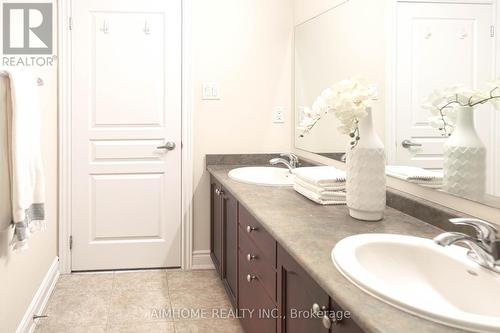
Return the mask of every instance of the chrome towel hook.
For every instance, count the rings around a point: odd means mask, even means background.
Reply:
[[[146,19],[145,21],[143,30],[146,35],[150,34],[151,33],[150,30],[149,22]]]
[[[104,33],[106,34],[109,33],[109,26],[107,20],[103,20],[103,22],[100,30]]]

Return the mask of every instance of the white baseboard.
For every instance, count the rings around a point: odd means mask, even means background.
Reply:
[[[57,256],[51,265],[42,282],[39,288],[33,298],[23,318],[16,331],[16,333],[30,333],[34,331],[36,325],[34,319],[33,321],[33,316],[42,314],[46,306],[50,296],[55,286],[59,276],[59,260]]]
[[[195,270],[206,270],[213,269],[215,268],[211,259],[210,254],[210,250],[200,250],[198,251],[193,251],[192,260],[192,269]]]

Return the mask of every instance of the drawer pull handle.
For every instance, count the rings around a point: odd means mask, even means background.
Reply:
[[[248,254],[247,255],[247,261],[249,261],[256,260],[257,258],[257,256],[256,255]]]
[[[247,280],[249,283],[258,278],[254,275],[248,274],[247,276]]]
[[[330,329],[332,325],[332,322],[330,318],[326,315],[324,317],[323,315],[322,321],[323,325],[326,329]]]
[[[247,233],[250,233],[257,230],[257,228],[252,226],[248,225],[246,228]]]
[[[216,195],[220,195],[220,189],[216,188],[215,191]]]
[[[320,308],[319,304],[315,303],[312,306],[312,312],[314,315],[318,315],[321,310],[321,306]]]
[[[322,323],[325,328],[330,329],[332,325],[332,324],[336,324],[336,322],[329,318],[327,309],[326,305],[321,307],[318,303],[314,303],[311,310],[314,315],[321,316]]]

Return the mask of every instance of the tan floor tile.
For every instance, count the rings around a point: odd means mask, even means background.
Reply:
[[[123,325],[110,325],[107,330],[107,333],[143,333],[141,332],[148,333],[175,333],[174,324],[171,322],[163,322],[159,323],[143,323]]]
[[[170,309],[170,302],[167,288],[145,291],[129,290],[114,290],[111,297],[109,312],[109,323],[117,324],[134,322],[157,321],[166,321],[172,319],[160,314],[162,313],[159,311]]]
[[[181,321],[175,322],[175,327],[176,333],[242,333],[244,332],[238,320],[234,319],[229,319],[225,320],[221,319],[216,319],[214,320],[197,320]]]
[[[116,272],[114,278],[113,290],[155,290],[165,288],[167,288],[167,284],[166,271],[141,271],[139,272]]]
[[[172,306],[178,310],[188,311],[178,318],[179,321],[175,332],[242,332],[237,320],[212,319],[212,311],[219,309],[232,309],[226,293],[215,271],[143,271],[139,272],[123,272],[99,274],[83,274],[63,275],[58,282],[55,291],[49,301],[46,312],[51,317],[38,320],[37,333],[84,333],[121,332],[157,332],[174,333],[174,328]]]
[[[36,326],[35,333],[97,333],[105,333],[106,329],[105,325],[89,326],[84,326],[72,324],[65,324],[57,322],[57,320],[52,320],[49,318],[43,318],[38,320],[38,322]]]
[[[113,273],[97,273],[95,274],[67,274],[61,275],[57,283],[56,288],[57,290],[64,289],[72,289],[77,291],[90,290],[98,291],[103,290],[111,290],[113,285]]]
[[[184,320],[193,319],[205,319],[212,318],[212,313],[220,309],[227,311],[232,308],[230,303],[222,286],[218,286],[204,289],[184,290],[171,290],[169,294],[173,310],[180,312],[175,312],[176,316],[175,318]]]
[[[51,296],[45,312],[50,318],[54,325],[57,323],[59,325],[67,324],[78,325],[102,325],[106,323],[108,305],[111,291],[86,291],[76,292],[72,289],[56,289]]]
[[[202,270],[198,271],[167,271],[168,286],[170,291],[177,290],[187,290],[202,289],[216,287],[221,286],[222,284],[215,270]]]

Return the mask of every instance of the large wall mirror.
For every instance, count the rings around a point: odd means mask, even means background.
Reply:
[[[324,116],[306,136],[299,127],[304,115],[324,89],[341,80],[359,76],[378,87],[379,96],[372,111],[376,131],[385,143],[387,155],[387,175],[495,207],[500,208],[500,110],[495,110],[493,103],[479,104],[467,112],[458,107],[444,109],[448,121],[449,127],[436,125],[436,112],[432,112],[426,105],[438,99],[434,92],[449,93],[458,85],[480,91],[485,96],[490,93],[500,95],[500,88],[493,92],[491,82],[500,76],[498,47],[494,29],[498,16],[497,0],[471,1],[393,1],[347,0],[322,14],[299,24],[295,28],[295,148],[332,158],[339,159],[349,148],[349,138],[337,132],[338,120],[331,114]],[[450,141],[459,142],[450,154]]]

